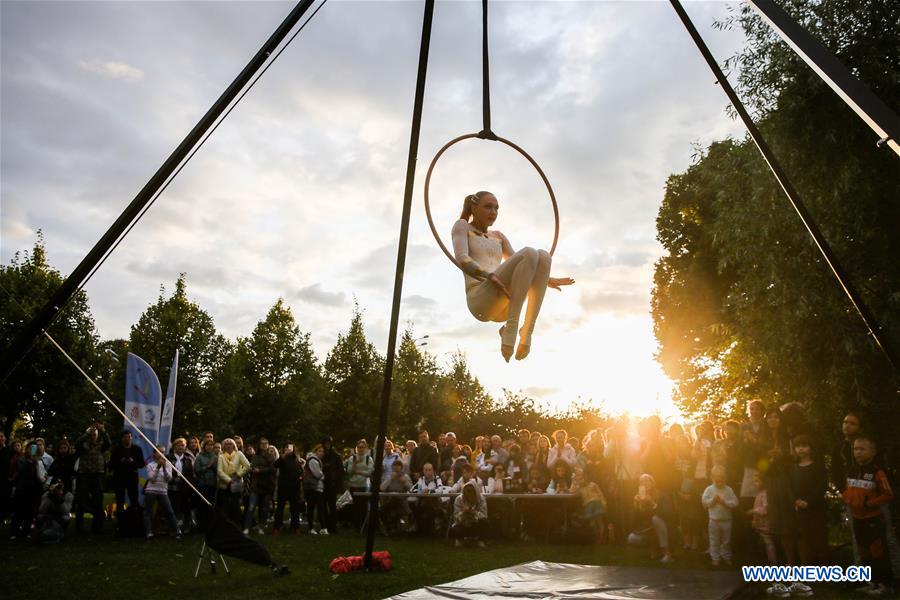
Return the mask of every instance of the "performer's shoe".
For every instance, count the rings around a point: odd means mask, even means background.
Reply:
[[[530,333],[526,335],[523,335],[521,329],[519,332],[519,343],[516,349],[515,358],[517,361],[521,361],[529,355],[530,351],[530,347],[531,337]]]
[[[499,333],[501,337],[501,353],[506,362],[508,363],[513,355],[515,339],[515,334],[513,333],[512,339],[507,339],[506,333],[507,329],[506,324],[500,328]],[[510,329],[515,333],[515,328]]]

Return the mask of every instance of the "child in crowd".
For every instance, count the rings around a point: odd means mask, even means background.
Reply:
[[[768,503],[764,480],[758,471],[753,474],[753,483],[758,491],[755,497],[753,508],[749,510],[747,514],[751,517],[753,530],[758,533],[765,547],[767,561],[769,565],[777,565],[777,552],[774,537],[771,532],[768,514]]]
[[[824,463],[816,455],[811,436],[803,434],[795,437],[792,444],[798,462],[791,467],[791,489],[794,505],[797,528],[797,550],[801,565],[826,565],[827,537],[827,522],[825,497],[828,481],[828,476]]]
[[[722,559],[726,564],[731,565],[731,551],[730,542],[731,538],[732,510],[737,507],[739,502],[732,488],[726,484],[726,473],[723,465],[715,465],[711,470],[712,484],[705,489],[702,496],[702,505],[707,509],[709,516],[708,532],[709,550],[713,566],[720,566]]]
[[[669,550],[668,535],[668,528],[664,520],[657,514],[660,494],[653,477],[648,474],[642,474],[638,481],[638,491],[633,500],[634,504],[633,517],[635,525],[635,530],[629,534],[627,540],[630,545],[641,546],[651,545],[651,553],[655,556],[655,547],[651,542],[655,541],[663,555],[660,562],[665,563],[673,563],[674,559]]]
[[[546,493],[570,493],[571,489],[571,468],[566,460],[558,459],[553,464],[551,480]]]
[[[853,441],[853,455],[855,463],[848,470],[845,489],[842,494],[845,503],[850,507],[853,518],[853,528],[862,564],[871,566],[872,580],[870,584],[861,589],[870,595],[879,596],[890,592],[891,571],[886,552],[886,524],[880,507],[890,503],[894,497],[885,471],[874,463],[876,451],[875,442],[864,435],[860,435]]]
[[[576,467],[572,491],[580,496],[581,506],[581,517],[595,532],[597,541],[601,543],[605,541],[606,525],[605,527],[606,499],[600,487],[594,482],[586,480],[584,470]]]
[[[464,485],[471,481],[478,487],[480,492],[483,492],[480,478],[475,476],[475,469],[473,465],[467,463],[462,466],[460,478],[456,480],[450,490],[451,493],[461,493]]]

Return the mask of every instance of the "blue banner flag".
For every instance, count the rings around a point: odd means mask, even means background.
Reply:
[[[158,444],[164,445],[167,455],[171,450],[171,435],[174,412],[174,407],[176,391],[179,351],[176,349],[174,360],[171,368],[159,430]]]
[[[125,413],[141,432],[155,444],[158,440],[162,398],[161,387],[157,376],[151,367],[142,359],[136,355],[129,353],[127,357],[126,378]],[[133,443],[140,448],[144,456],[145,462],[152,458],[154,450],[138,433],[130,423],[126,422],[125,429],[132,432]],[[146,478],[146,468],[142,468],[139,472],[139,477],[142,483]],[[139,490],[143,489],[141,484]]]

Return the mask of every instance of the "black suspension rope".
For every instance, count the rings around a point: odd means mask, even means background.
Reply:
[[[417,79],[408,155],[403,205],[396,265],[391,316],[378,425],[378,433],[375,439],[375,461],[371,489],[370,508],[364,560],[366,570],[371,570],[375,534],[379,526],[379,497],[383,466],[383,454],[389,408],[403,282],[408,241],[412,199],[415,177],[415,171],[419,141],[434,8],[435,0],[426,0],[425,5],[419,55]]]
[[[483,18],[483,42],[482,46],[483,78],[483,129],[477,136],[483,139],[496,140],[497,138],[491,128],[490,86],[489,67],[488,16],[488,0],[482,0]]]
[[[210,130],[204,133],[202,138],[166,179],[161,187],[154,193],[152,197],[140,210],[137,215],[104,253],[81,282],[72,290],[65,294],[65,299],[58,305],[52,306],[52,313],[46,324],[42,324],[38,329],[48,329],[69,304],[76,293],[82,289],[94,275],[160,196],[224,120],[234,109],[278,58],[325,4],[328,0],[324,0],[284,44],[272,55],[272,51],[278,45],[272,46],[272,50],[263,50],[262,58],[268,62],[244,89],[223,114],[219,116]],[[13,344],[7,351],[6,357],[12,364],[8,366],[4,360],[4,372],[2,382],[6,381],[11,374],[24,358],[33,348],[38,338],[35,331],[19,356],[13,356],[18,340],[14,340]],[[301,2],[291,14],[297,13],[300,17],[306,9]],[[280,41],[277,31],[266,45]],[[292,16],[289,16],[282,25],[282,27],[289,23]],[[44,307],[43,313],[47,312],[48,307]],[[61,287],[66,286],[67,280]],[[54,296],[62,291],[58,290]],[[82,262],[87,261],[87,256]],[[70,278],[74,276],[74,271]]]
[[[727,79],[679,0],[669,0],[673,7],[741,119],[766,162],[837,281],[866,326],[870,334],[893,368],[896,375],[900,375],[900,360],[883,329],[858,292],[809,212],[741,101]]]

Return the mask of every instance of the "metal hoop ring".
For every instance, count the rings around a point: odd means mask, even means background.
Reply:
[[[424,200],[426,216],[431,230],[438,245],[451,262],[462,271],[462,267],[442,241],[433,221],[430,207],[429,194],[430,182],[433,171],[440,157],[452,146],[464,140],[474,138],[488,139],[477,133],[470,133],[458,137],[445,144],[437,153],[432,160],[429,166],[425,180],[424,191]],[[554,254],[557,245],[559,233],[559,213],[556,198],[550,183],[544,172],[535,160],[524,150],[514,143],[497,135],[494,139],[512,148],[529,161],[538,173],[543,181],[549,194],[554,214],[554,235],[552,245],[549,251],[550,255]]]

